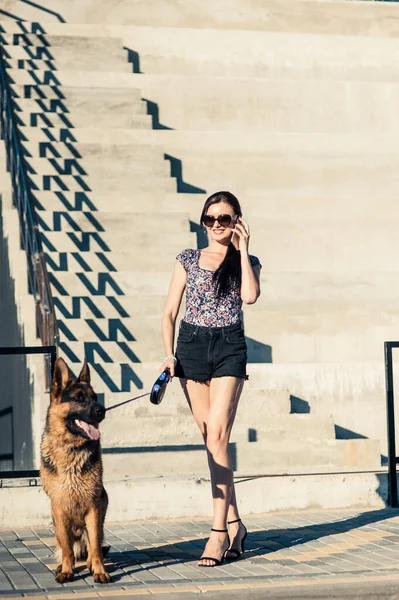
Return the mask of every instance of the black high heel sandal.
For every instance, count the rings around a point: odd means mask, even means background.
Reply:
[[[227,549],[225,553],[225,560],[229,560],[232,561],[236,560],[244,553],[245,549],[245,543],[247,536],[247,530],[244,524],[243,525],[245,529],[245,533],[241,541],[241,552],[238,550],[234,548],[230,549]],[[228,525],[239,522],[242,522],[240,518],[229,522],[227,522]],[[234,556],[227,556],[228,552],[230,554],[234,554]]]
[[[227,551],[228,550],[225,550],[222,555],[222,556],[220,560],[216,558],[213,557],[201,556],[199,560],[209,560],[214,562],[214,564],[210,565],[198,565],[198,566],[207,568],[212,567],[219,566],[222,564],[225,559],[225,555]],[[226,529],[221,530],[217,529],[211,528],[211,531],[225,533],[227,533],[227,537],[228,547],[230,544],[230,540],[228,534],[228,530]]]

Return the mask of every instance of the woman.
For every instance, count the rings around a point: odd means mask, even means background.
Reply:
[[[198,565],[206,567],[214,567],[223,561],[237,559],[243,551],[247,532],[239,517],[234,486],[231,462],[228,452],[229,440],[241,392],[246,378],[247,348],[240,318],[242,302],[249,304],[255,303],[260,294],[259,278],[261,266],[257,258],[247,253],[250,235],[248,225],[243,219],[240,205],[236,197],[229,192],[217,192],[206,200],[201,216],[201,223],[206,227],[211,244],[204,250],[183,250],[177,257],[162,320],[162,332],[166,356],[160,370],[168,368],[172,376],[178,377],[195,420],[202,434],[207,451],[212,487],[214,514],[211,534]],[[186,314],[180,325],[175,356],[173,350],[175,323],[185,288],[186,292]]]

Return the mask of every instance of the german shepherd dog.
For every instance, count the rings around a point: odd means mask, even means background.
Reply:
[[[50,499],[57,547],[56,554],[59,565],[56,571],[56,582],[61,583],[73,580],[75,560],[87,560],[87,567],[93,574],[95,583],[108,583],[111,579],[104,566],[102,545],[104,521],[108,504],[108,498],[102,482],[102,467],[99,424],[105,417],[105,408],[97,402],[97,397],[90,384],[90,372],[86,360],[77,379],[72,381],[68,367],[62,358],[58,358],[55,364],[50,403],[41,444],[41,462],[40,471],[43,487]]]

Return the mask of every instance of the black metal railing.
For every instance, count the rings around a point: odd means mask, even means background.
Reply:
[[[30,446],[29,442],[33,440],[33,432],[31,428],[32,422],[30,422],[30,432],[28,436],[27,431],[18,429],[21,425],[26,426],[26,411],[22,419],[16,404],[17,398],[14,399],[12,393],[6,393],[1,396],[6,400],[7,406],[0,407],[0,417],[10,417],[11,422],[5,423],[0,419],[0,440],[6,440],[8,443],[6,450],[0,445],[0,489],[2,486],[2,479],[19,478],[35,478],[39,477],[39,470],[35,469],[15,470],[16,456],[20,454],[20,450],[16,444],[16,439],[23,439],[25,443],[25,448]],[[42,354],[45,358],[46,370],[47,370],[46,377],[49,383],[50,389],[54,371],[54,367],[57,355],[57,349],[55,345],[50,346],[24,347],[0,347],[0,361],[2,356],[22,356]],[[9,463],[11,468],[4,468],[5,461]],[[18,464],[22,462],[19,456]],[[27,437],[32,437],[29,441]]]
[[[396,466],[399,460],[396,454],[395,416],[394,403],[394,392],[393,365],[392,350],[399,347],[399,342],[385,342],[384,346],[385,362],[386,396],[387,420],[388,463],[388,504],[392,507],[398,507],[397,471]]]
[[[10,406],[0,409],[0,473],[4,470],[14,470],[15,466],[15,456],[14,447],[15,443],[14,426],[14,413],[13,406]],[[10,463],[12,469],[5,469],[4,463]],[[9,421],[4,424],[5,420]]]
[[[12,93],[6,69],[3,49],[0,43],[0,92],[1,112],[0,116],[1,136],[5,143],[7,160],[7,168],[11,175],[13,204],[18,210],[20,222],[20,238],[21,248],[26,251],[27,263],[29,292],[33,294],[36,307],[36,320],[37,334],[44,346],[57,346],[59,338],[56,317],[49,279],[33,204],[25,171],[25,164],[18,129],[14,117]]]

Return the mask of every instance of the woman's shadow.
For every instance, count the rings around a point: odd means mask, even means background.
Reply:
[[[365,512],[343,520],[308,525],[297,527],[249,531],[245,552],[239,561],[268,554],[272,554],[278,550],[291,548],[297,546],[332,535],[347,533],[360,527],[390,519],[399,513],[391,509],[383,509]],[[107,569],[112,576],[114,582],[122,580],[125,576],[149,569],[155,574],[158,567],[162,567],[188,563],[198,560],[202,554],[206,538],[199,537],[157,546],[153,548],[124,550],[120,552],[111,547],[108,557]],[[224,567],[230,563],[224,563]],[[175,579],[179,579],[177,573]]]

